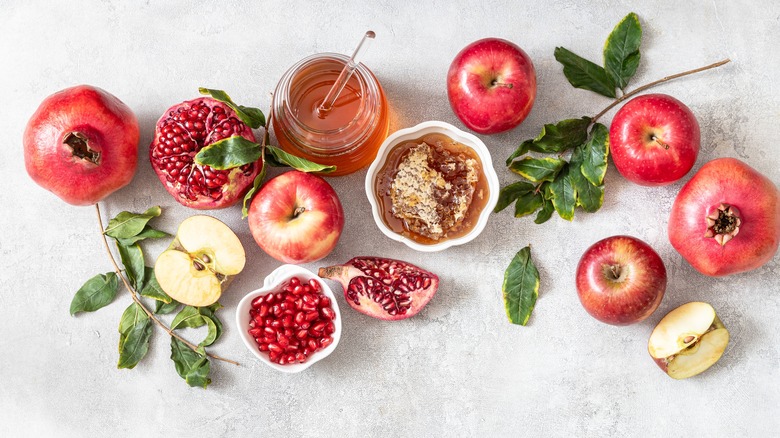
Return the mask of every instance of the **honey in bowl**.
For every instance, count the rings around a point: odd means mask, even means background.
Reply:
[[[318,111],[328,92],[333,86],[349,59],[343,55],[332,53],[324,53],[311,56],[302,60],[287,71],[278,84],[273,98],[273,128],[280,147],[290,153],[321,164],[337,166],[336,171],[327,175],[344,175],[359,170],[373,161],[379,147],[386,137],[389,125],[389,108],[383,89],[373,73],[363,64],[358,64],[331,108],[327,112]]]
[[[439,133],[431,133],[416,139],[399,143],[390,150],[374,181],[374,188],[382,220],[391,230],[420,244],[431,245],[466,235],[474,228],[482,211],[488,202],[489,194],[488,182],[483,170],[483,165],[477,153],[470,147]]]

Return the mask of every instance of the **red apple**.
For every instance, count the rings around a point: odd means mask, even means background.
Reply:
[[[315,175],[294,170],[282,174],[266,182],[251,202],[248,217],[250,230],[257,244],[269,255],[282,262],[297,264],[312,262],[321,259],[329,254],[336,245],[343,229],[344,217],[342,206],[335,191],[324,179]]]
[[[655,186],[666,185],[677,181],[690,171],[696,160],[700,146],[700,128],[694,115],[686,105],[671,96],[660,94],[648,94],[633,98],[620,109],[613,119],[610,129],[610,145],[613,161],[617,169],[627,179],[643,186]]]
[[[482,134],[490,134],[506,131],[517,126],[527,117],[534,103],[536,94],[536,78],[534,66],[526,53],[518,46],[508,41],[497,38],[486,38],[470,44],[460,51],[450,65],[447,80],[449,102],[456,115],[469,129]]]
[[[591,316],[605,323],[615,325],[626,325],[641,321],[654,312],[661,302],[666,288],[667,278],[666,269],[659,255],[645,242],[630,236],[613,236],[595,243],[585,251],[577,267],[576,278],[577,291],[582,305]]]

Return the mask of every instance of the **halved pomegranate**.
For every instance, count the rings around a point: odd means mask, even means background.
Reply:
[[[204,97],[180,103],[168,109],[157,122],[155,136],[150,146],[150,161],[160,180],[171,195],[184,206],[199,209],[214,209],[232,206],[243,197],[261,170],[262,165],[259,161],[235,168],[224,170],[217,170],[194,162],[194,158],[201,149],[220,140],[233,136],[239,135],[253,142],[255,138],[251,128],[238,118],[235,112],[225,104],[209,97]]]
[[[346,300],[353,309],[370,316],[385,320],[401,320],[415,315],[430,301],[436,292],[439,282],[438,276],[411,264],[393,259],[373,257],[356,257],[341,265],[320,268],[318,276],[339,281],[343,287]]]

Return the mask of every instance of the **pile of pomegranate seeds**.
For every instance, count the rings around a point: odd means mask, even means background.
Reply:
[[[333,343],[332,335],[335,331],[334,319],[336,315],[331,305],[331,300],[322,293],[320,284],[314,278],[303,284],[298,277],[293,277],[279,292],[269,293],[253,300],[249,313],[251,318],[248,332],[256,341],[259,351],[268,353],[271,361],[282,365],[305,362],[314,352],[325,348]]]

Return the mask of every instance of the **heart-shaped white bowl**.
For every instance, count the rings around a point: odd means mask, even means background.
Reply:
[[[326,357],[334,351],[339,342],[342,330],[341,321],[341,316],[337,300],[329,286],[320,278],[309,270],[296,265],[287,264],[279,267],[266,277],[261,288],[248,293],[238,304],[236,311],[236,322],[242,340],[246,347],[262,362],[279,371],[287,373],[296,373],[304,370]],[[252,301],[259,296],[281,291],[281,287],[287,283],[292,277],[297,277],[304,283],[313,278],[321,286],[321,292],[331,300],[331,305],[337,317],[333,320],[336,331],[332,334],[333,343],[324,349],[317,351],[310,355],[306,362],[282,365],[271,362],[267,353],[258,350],[258,346],[253,337],[247,332],[250,328],[249,323],[251,318],[249,313]]]
[[[500,187],[497,175],[493,167],[490,153],[484,142],[474,135],[463,131],[446,122],[436,121],[427,121],[410,128],[401,129],[390,135],[379,148],[377,155],[368,170],[365,182],[365,190],[372,209],[374,219],[378,227],[385,235],[393,240],[401,242],[413,249],[423,252],[432,252],[444,250],[450,247],[464,244],[476,238],[485,228],[489,217],[497,203]],[[442,134],[474,150],[480,159],[489,190],[488,200],[475,225],[468,233],[460,237],[433,244],[421,244],[391,230],[382,219],[379,206],[379,201],[374,190],[375,182],[379,171],[384,165],[389,153],[396,145],[412,140],[418,139],[432,133]]]

